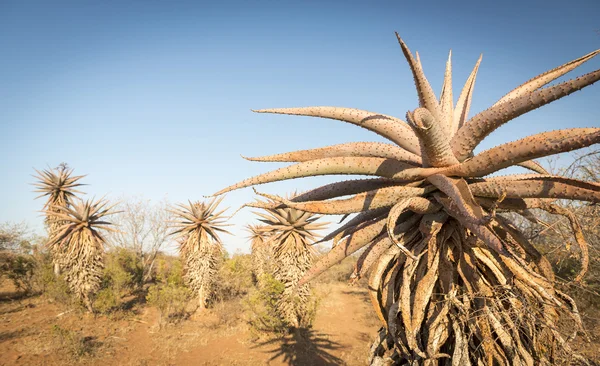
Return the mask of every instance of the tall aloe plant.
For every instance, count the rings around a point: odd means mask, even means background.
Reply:
[[[448,58],[441,96],[437,98],[425,76],[418,56],[413,55],[401,38],[397,35],[403,53],[408,62],[416,84],[419,106],[406,114],[406,122],[398,118],[357,109],[324,106],[259,110],[255,112],[328,118],[354,124],[376,133],[393,143],[357,142],[248,159],[265,162],[290,162],[295,164],[247,179],[219,191],[216,195],[254,185],[309,176],[347,174],[377,177],[337,182],[320,187],[290,199],[263,194],[278,203],[248,204],[271,209],[291,208],[319,214],[340,215],[357,214],[324,239],[338,239],[338,244],[307,272],[299,284],[304,284],[345,257],[364,247],[354,277],[369,275],[369,289],[374,309],[384,325],[371,351],[372,363],[391,362],[402,364],[551,364],[553,355],[549,351],[555,343],[563,350],[570,351],[568,340],[554,325],[561,314],[572,318],[574,332],[582,330],[582,323],[574,301],[554,286],[555,278],[548,262],[501,212],[525,213],[527,209],[536,208],[567,216],[581,250],[582,268],[575,280],[580,281],[586,272],[588,260],[587,246],[576,218],[555,202],[560,199],[600,202],[600,184],[551,175],[533,159],[590,146],[600,141],[600,128],[574,128],[541,133],[474,154],[474,150],[485,137],[510,120],[590,85],[600,79],[600,70],[548,87],[544,86],[594,57],[600,49],[535,77],[506,94],[488,109],[468,118],[480,57],[455,103],[452,92],[451,62]],[[530,169],[535,173],[489,177],[493,172],[516,165]]]
[[[116,213],[106,200],[86,201],[79,200],[71,203],[70,207],[50,206],[46,211],[50,218],[61,223],[51,235],[49,241],[49,246],[61,248],[61,267],[64,272],[65,279],[71,291],[82,301],[89,311],[93,313],[92,302],[93,294],[98,291],[101,283],[105,238],[101,231],[115,231],[105,219],[110,215]]]
[[[171,234],[179,237],[180,253],[183,260],[184,272],[184,281],[191,290],[197,294],[200,309],[205,309],[212,294],[218,263],[223,250],[221,241],[217,232],[230,233],[222,228],[229,225],[224,222],[228,219],[222,214],[227,210],[215,211],[222,199],[215,199],[208,202],[191,202],[187,205],[180,204],[170,211],[177,217],[174,223],[175,230]]]
[[[72,176],[72,169],[68,169],[67,164],[61,164],[57,168],[40,171],[36,170],[37,176],[33,176],[39,181],[32,185],[37,187],[36,191],[42,194],[38,198],[47,196],[47,200],[42,209],[47,211],[45,222],[49,237],[55,234],[60,227],[67,223],[51,213],[60,212],[60,208],[67,208],[71,206],[74,197],[76,193],[82,193],[75,188],[83,184],[77,182],[85,176]],[[62,247],[48,243],[49,248],[52,255],[55,275],[59,276],[62,266],[64,266],[62,255]]]
[[[315,232],[325,227],[328,223],[316,223],[320,216],[292,208],[278,208],[270,209],[266,208],[266,212],[256,212],[264,226],[259,230],[270,235],[268,244],[272,246],[273,259],[271,265],[273,277],[284,285],[284,290],[276,304],[278,314],[285,324],[293,328],[308,328],[312,323],[311,310],[310,287],[306,284],[298,284],[311,266],[316,253],[310,245],[316,240]]]
[[[261,225],[247,225],[246,229],[250,235],[249,237],[251,245],[251,254],[254,276],[256,281],[260,281],[261,277],[265,274],[270,272],[270,261],[273,255],[273,251],[269,239],[269,233],[268,229]]]

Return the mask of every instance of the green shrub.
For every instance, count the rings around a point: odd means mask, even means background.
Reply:
[[[160,319],[159,323],[161,327],[165,324],[179,321],[187,316],[186,308],[192,297],[190,290],[184,286],[182,264],[178,258],[166,257],[157,260],[156,269],[156,279],[157,283],[149,287],[146,300],[149,305],[154,306],[159,310],[160,315]]]
[[[30,293],[34,287],[34,277],[37,264],[35,258],[30,255],[16,254],[8,252],[2,252],[0,260],[0,276],[4,276],[11,280],[17,289],[26,293]]]
[[[54,273],[54,267],[50,255],[46,252],[42,252],[35,256],[37,264],[33,279],[35,291],[40,292],[51,302],[55,302],[67,306],[75,304],[74,300],[72,299],[68,285],[62,276],[56,277]]]
[[[123,297],[140,289],[142,281],[143,269],[133,251],[123,248],[118,248],[106,254],[102,280],[100,290],[96,293],[94,301],[94,308],[100,312],[107,314],[117,309],[121,308]]]
[[[156,261],[155,279],[157,283],[170,284],[180,286],[184,286],[183,273],[183,267],[181,262],[178,258],[168,257],[162,257]]]
[[[143,267],[137,256],[133,251],[123,248],[118,248],[106,254],[104,274],[105,278],[110,281],[110,284],[121,296],[125,290],[134,290],[141,287],[143,280]]]
[[[112,312],[120,306],[121,302],[116,292],[113,288],[107,287],[99,290],[96,294],[94,299],[93,306],[94,310],[106,314]]]
[[[245,295],[252,288],[253,284],[252,264],[250,255],[235,254],[231,259],[225,259],[217,274],[217,278],[215,282],[214,297],[220,301],[225,301]]]
[[[285,324],[277,314],[277,301],[284,292],[285,286],[282,282],[278,281],[270,274],[263,274],[259,280],[259,287],[252,290],[248,295],[246,299],[243,303],[249,315],[248,323],[254,336],[259,337],[261,333],[268,332],[283,333],[287,328]]]
[[[161,327],[166,323],[176,322],[184,318],[188,315],[185,310],[191,298],[191,292],[185,287],[174,284],[157,284],[150,286],[146,299],[148,304],[155,307],[159,310],[160,316],[159,323]]]
[[[100,345],[94,341],[92,337],[84,337],[77,331],[67,329],[55,324],[52,327],[52,336],[54,341],[59,344],[57,348],[67,354],[68,357],[74,360],[79,360],[85,357],[94,356],[96,348]]]

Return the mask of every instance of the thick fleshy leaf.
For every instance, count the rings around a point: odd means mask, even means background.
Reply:
[[[423,107],[430,111],[434,118],[436,123],[440,124],[441,130],[449,137],[448,130],[450,129],[445,124],[437,98],[422,69],[420,63],[417,63],[407,46],[396,32],[396,36],[401,47],[403,53],[412,71],[419,99],[419,103],[420,107]]]
[[[403,121],[397,118],[372,112],[351,108],[336,107],[328,106],[318,106],[314,107],[285,108],[254,110],[254,112],[318,117],[332,119],[347,122],[359,126],[376,133],[412,153],[419,154],[419,145],[417,137],[407,124]]]
[[[452,80],[452,66],[451,61],[452,55],[452,51],[450,50],[448,58],[444,75],[444,79],[440,96],[440,103],[441,113],[445,120],[444,122],[447,126],[444,130],[449,132],[448,138],[455,132],[452,130],[454,115],[453,101]]]
[[[592,189],[587,189],[574,185],[551,180],[550,178],[547,179],[536,179],[512,181],[505,181],[501,183],[495,182],[487,182],[475,183],[468,185],[474,196],[496,198],[504,196],[507,198],[546,198],[565,199],[587,201],[596,203],[600,202],[600,189],[596,188]]]
[[[482,140],[499,127],[505,123],[521,115],[559,99],[594,83],[600,79],[600,69],[575,79],[542,89],[537,90],[529,94],[505,102],[489,108],[470,119],[456,134],[452,139],[451,145],[455,155],[460,162],[466,159],[469,155]]]
[[[273,162],[301,162],[332,157],[373,157],[388,158],[413,164],[421,165],[422,161],[421,157],[391,144],[375,142],[354,142],[334,145],[321,148],[310,149],[259,157],[243,157],[250,161]]]
[[[529,160],[531,161],[527,161],[519,163],[517,165],[536,172],[540,174],[549,174],[549,172],[540,164],[534,160]]]
[[[308,212],[334,215],[354,213],[386,207],[391,207],[400,199],[405,198],[422,196],[433,190],[433,187],[419,188],[414,187],[394,186],[357,194],[351,198],[326,201],[293,202],[278,196],[259,193],[259,194],[284,204],[289,207]]]
[[[236,184],[221,190],[213,195],[220,195],[230,191],[255,185],[297,178],[304,177],[324,175],[372,175],[391,178],[398,173],[406,169],[414,168],[413,165],[396,161],[391,159],[379,158],[347,157],[337,157],[307,161],[300,163],[285,167],[244,180]]]
[[[358,214],[350,220],[345,224],[328,234],[323,237],[319,242],[325,242],[334,239],[334,245],[337,245],[338,240],[335,238],[342,238],[360,229],[362,225],[374,219],[380,218],[387,215],[389,211],[389,207],[379,208],[380,209],[370,210],[364,211]]]
[[[454,115],[452,129],[450,136],[454,136],[461,127],[463,126],[467,119],[470,108],[477,73],[482,59],[482,55],[481,54],[475,65],[463,88],[456,105],[454,111]]]
[[[566,176],[554,175],[530,174],[515,174],[513,175],[507,175],[501,176],[487,177],[483,179],[473,179],[474,182],[501,182],[508,181],[545,180],[564,183],[572,185],[578,187],[591,190],[596,190],[600,189],[600,182],[595,182],[577,179],[565,177]]]
[[[477,154],[473,158],[454,167],[450,168],[447,174],[465,177],[478,177],[487,175],[504,168],[533,159],[546,156],[579,149],[600,142],[600,128],[575,128],[571,129],[559,130],[541,133],[495,147]]]
[[[590,60],[600,53],[600,50],[596,50],[581,57],[564,64],[558,67],[543,73],[529,80],[505,95],[496,102],[494,106],[502,103],[510,99],[514,99],[532,92],[573,70],[582,64]]]
[[[300,287],[332,266],[338,263],[348,256],[360,249],[376,238],[383,229],[386,222],[385,218],[382,218],[365,227],[343,240],[329,252],[319,259],[317,263],[310,268],[299,282]]]
[[[484,213],[480,206],[476,202],[470,191],[467,183],[462,179],[453,179],[440,174],[436,174],[427,178],[427,180],[448,196],[464,217],[469,220],[480,223],[484,218]]]
[[[385,178],[369,178],[367,179],[363,179],[349,180],[328,184],[300,194],[299,194],[290,200],[293,202],[320,201],[348,195],[353,195],[359,193],[375,190],[381,188],[392,186],[399,186],[404,185],[396,180]]]

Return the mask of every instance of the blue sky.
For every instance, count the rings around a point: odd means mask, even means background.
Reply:
[[[600,47],[600,1],[465,1],[461,2],[339,1],[224,1],[216,2],[104,1],[5,1],[0,2],[0,169],[0,222],[27,222],[31,228],[42,234],[41,200],[34,200],[32,171],[67,162],[79,174],[87,174],[85,191],[90,195],[114,197],[133,196],[176,202],[199,199],[241,179],[281,166],[276,164],[250,162],[241,158],[354,141],[383,141],[374,134],[344,123],[322,119],[256,114],[249,109],[320,105],[353,107],[402,117],[418,105],[412,77],[393,33],[398,31],[414,53],[417,49],[432,87],[439,92],[447,53],[452,48],[455,98],[479,55],[483,53],[470,116],[488,107],[509,90],[538,74]],[[561,128],[600,126],[600,85],[593,86],[513,121],[487,138],[480,149],[543,131]],[[302,191],[340,177],[303,179],[260,186],[261,191],[283,194],[296,188]],[[223,236],[228,250],[249,250],[241,227],[254,219],[248,209],[233,217],[235,237]],[[253,198],[251,188],[229,193],[223,203],[233,209]],[[600,58],[592,60],[568,76],[572,77],[600,68]]]

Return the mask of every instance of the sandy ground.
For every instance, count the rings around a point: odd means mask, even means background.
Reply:
[[[369,345],[380,326],[370,307],[365,289],[340,283],[317,286],[321,301],[313,329],[308,331],[298,332],[283,339],[271,339],[253,340],[251,333],[240,314],[239,303],[224,303],[178,324],[158,329],[159,315],[156,309],[145,307],[136,314],[120,318],[101,316],[96,317],[49,303],[45,298],[35,297],[13,300],[8,292],[0,293],[0,365],[67,365],[71,364],[104,365],[365,365]]]
[[[380,325],[372,310],[365,288],[339,283],[317,285],[316,289],[321,300],[313,328],[309,331],[297,332],[282,339],[254,339],[244,318],[239,301],[219,303],[215,307],[177,324],[159,328],[159,315],[157,310],[148,306],[116,316],[93,316],[81,311],[50,303],[44,297],[15,298],[14,290],[5,281],[0,287],[0,365],[126,365],[131,366],[154,365],[365,365],[368,349]],[[600,317],[595,310],[593,314],[582,312],[590,338],[589,344],[579,337],[573,346],[575,350],[592,360],[592,365],[600,365]],[[570,326],[564,323],[561,328]]]

